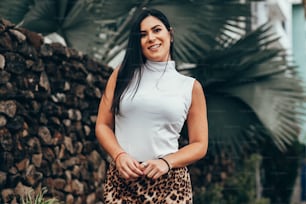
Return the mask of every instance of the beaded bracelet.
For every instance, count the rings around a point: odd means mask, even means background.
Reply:
[[[123,151],[121,152],[119,152],[116,156],[114,160],[115,165],[116,163],[116,162],[120,155],[125,154],[127,153]]]
[[[158,158],[161,160],[162,160],[167,164],[168,168],[168,173],[171,169],[171,167],[167,160],[163,158]]]

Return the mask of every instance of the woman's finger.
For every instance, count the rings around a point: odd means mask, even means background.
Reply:
[[[139,162],[135,161],[134,160],[130,167],[132,171],[140,176],[144,175],[143,174],[143,169],[142,171],[141,166]]]
[[[155,170],[151,171],[148,175],[148,177],[153,179],[157,179],[161,174],[159,171]]]
[[[143,162],[141,165],[142,165],[144,175],[148,176],[147,177],[155,179],[159,177],[168,172],[168,168],[166,164],[163,161],[159,160],[149,160],[151,161],[147,161],[143,166]],[[146,166],[146,168],[143,167]]]
[[[138,177],[143,175],[143,172],[132,163],[133,164],[128,163],[127,165],[128,169],[127,171],[128,171],[130,175],[134,177]]]
[[[143,173],[139,166],[139,162],[138,162],[132,158],[127,154],[125,154],[118,158],[116,165],[118,169],[124,172],[129,176],[127,177],[133,177],[135,178],[140,176],[144,174]],[[126,178],[126,175],[125,176]]]

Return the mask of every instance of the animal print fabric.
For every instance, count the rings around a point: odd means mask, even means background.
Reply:
[[[126,180],[120,176],[118,171],[113,163],[111,163],[107,172],[106,179],[104,186],[104,203],[107,204],[175,204],[192,204],[192,188],[191,184],[190,177],[187,167],[181,168],[176,168],[171,170],[166,174],[155,180],[145,177],[140,177],[136,180]]]

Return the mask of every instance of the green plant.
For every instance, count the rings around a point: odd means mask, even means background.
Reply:
[[[261,198],[256,198],[256,168],[261,164],[261,160],[262,160],[261,156],[257,154],[252,154],[249,158],[245,160],[242,168],[237,173],[232,176],[227,180],[226,180],[223,193],[224,194],[224,198],[227,202],[225,203],[232,204],[240,203],[255,204],[268,204],[271,202],[267,199]]]
[[[55,198],[47,198],[49,199],[44,198],[47,192],[47,188],[45,187],[43,187],[39,193],[35,195],[33,191],[28,192],[27,195],[22,198],[21,201],[22,204],[60,204],[61,202]]]
[[[256,172],[256,166],[261,163],[261,156],[257,154],[254,154],[244,161],[242,168],[226,180],[221,184],[215,183],[206,188],[201,189],[195,192],[194,201],[195,204],[207,203],[216,204],[235,204],[239,203],[250,204],[271,204],[270,199],[266,198],[256,198],[256,180],[255,176]]]
[[[204,188],[196,192],[195,191],[194,199],[194,203],[197,204],[207,203],[214,204],[225,204],[223,199],[223,195],[222,193],[223,187],[220,185],[216,183],[217,184],[213,184],[207,188],[204,189]]]

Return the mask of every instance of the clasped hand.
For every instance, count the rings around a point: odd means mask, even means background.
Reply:
[[[145,176],[149,178],[156,179],[165,174],[168,172],[168,168],[167,164],[163,161],[159,159],[151,160],[146,161],[141,163],[132,158],[129,154],[124,154],[119,157],[116,162],[116,167],[119,172],[120,176],[128,180],[134,180],[138,178],[138,177]]]

